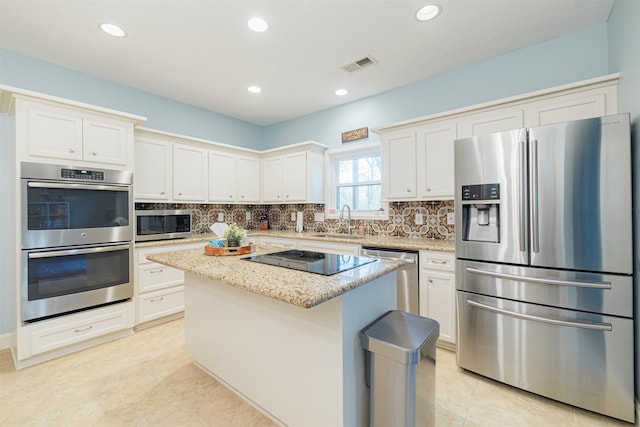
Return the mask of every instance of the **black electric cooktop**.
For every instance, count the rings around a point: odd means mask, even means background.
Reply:
[[[376,261],[374,258],[341,254],[333,254],[300,250],[289,250],[261,255],[255,255],[243,260],[313,273],[328,276],[343,272]]]

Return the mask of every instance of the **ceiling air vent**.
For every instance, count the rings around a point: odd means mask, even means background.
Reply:
[[[377,61],[371,57],[367,56],[352,63],[348,64],[343,67],[342,68],[350,73],[355,71],[360,70],[366,67],[373,65],[377,63]]]

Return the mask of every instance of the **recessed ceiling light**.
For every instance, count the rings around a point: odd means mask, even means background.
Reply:
[[[261,92],[263,90],[260,87],[256,86],[250,86],[249,88],[248,86],[248,91],[252,93],[256,93],[256,94]]]
[[[126,32],[121,28],[116,25],[107,23],[101,23],[100,26],[101,30],[110,35],[116,37],[124,37],[126,36]]]
[[[339,89],[335,91],[335,94],[339,96],[344,96],[348,94],[348,91],[345,89]]]
[[[436,17],[440,12],[440,7],[436,5],[430,4],[432,5],[427,5],[419,9],[416,13],[416,18],[420,21],[427,21],[432,19]]]
[[[268,28],[268,24],[264,19],[257,17],[250,19],[247,24],[250,29],[256,32],[263,32],[267,30]]]

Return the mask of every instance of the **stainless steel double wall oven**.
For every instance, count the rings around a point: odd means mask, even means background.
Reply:
[[[21,166],[21,240],[22,244],[21,307],[21,321],[27,322],[119,301],[130,299],[133,295],[132,270],[133,211],[132,172],[23,162]]]

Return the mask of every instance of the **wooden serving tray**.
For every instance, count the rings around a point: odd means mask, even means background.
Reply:
[[[252,244],[244,246],[234,247],[225,247],[221,248],[213,247],[207,244],[204,248],[205,255],[216,256],[228,256],[241,255],[256,252],[256,245]]]

